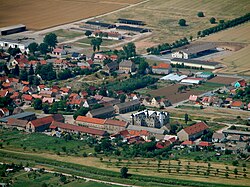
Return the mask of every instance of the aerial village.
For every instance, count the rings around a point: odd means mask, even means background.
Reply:
[[[107,139],[111,142],[109,146],[113,148],[116,155],[122,145],[132,146],[153,143],[153,150],[163,150],[153,154],[145,151],[145,156],[135,152],[133,156],[143,156],[150,158],[161,155],[165,151],[171,151],[171,154],[164,156],[174,158],[184,150],[188,152],[200,152],[204,155],[208,152],[213,152],[216,158],[225,155],[239,155],[240,159],[250,158],[250,115],[242,117],[238,115],[234,122],[217,121],[222,127],[211,126],[210,118],[206,118],[206,113],[199,119],[195,119],[189,112],[194,110],[202,114],[204,110],[221,110],[226,112],[250,112],[250,87],[248,77],[218,74],[217,70],[225,68],[223,64],[209,60],[209,56],[229,50],[227,45],[210,42],[205,42],[197,44],[183,45],[190,42],[187,38],[183,39],[179,47],[165,49],[160,51],[158,63],[147,61],[154,55],[153,48],[148,48],[147,54],[138,54],[133,40],[153,32],[144,21],[119,18],[115,24],[92,20],[79,24],[67,30],[84,33],[84,38],[89,39],[91,50],[87,52],[80,50],[63,41],[53,32],[34,38],[23,37],[22,33],[27,30],[25,25],[19,25],[1,28],[0,51],[0,123],[1,129],[10,129],[19,131],[25,134],[39,133],[58,139],[74,139],[80,141],[94,139],[94,152],[87,155],[106,153],[102,143]],[[123,48],[112,50],[106,50],[102,45],[107,41],[115,45],[114,41],[125,42]],[[187,112],[177,115],[170,111],[187,108]]]

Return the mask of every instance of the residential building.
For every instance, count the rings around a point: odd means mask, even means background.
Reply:
[[[185,128],[178,132],[177,135],[180,141],[190,140],[194,141],[195,140],[201,136],[206,133],[209,128],[206,124],[205,122],[200,122],[198,123],[197,123],[191,126]]]
[[[58,57],[62,57],[62,56],[67,54],[67,52],[63,49],[59,48],[55,48],[54,50],[53,48],[52,55]]]
[[[111,73],[117,70],[118,70],[119,66],[117,62],[113,61],[115,62],[111,62],[105,65],[104,70],[105,71],[109,73]]]
[[[6,117],[10,115],[10,113],[8,109],[6,108],[0,108],[0,119],[2,117]]]
[[[28,120],[17,119],[13,118],[9,118],[7,121],[6,125],[4,126],[7,128],[17,128],[19,130],[25,130],[26,126],[26,125],[28,122]]]
[[[213,132],[212,141],[214,143],[221,143],[225,141],[226,139],[225,135],[223,133],[219,133],[215,132],[214,134]]]
[[[73,125],[60,122],[54,121],[53,121],[49,127],[51,129],[57,131],[64,132],[77,133],[81,133],[90,135],[98,137],[100,136],[102,137],[106,135],[107,135],[106,131],[95,129],[81,126]]]
[[[159,65],[153,66],[152,67],[152,72],[155,74],[168,74],[172,72],[172,66],[170,64],[164,63],[160,63]]]
[[[125,60],[119,63],[119,70],[126,73],[127,74],[135,71],[136,70],[136,66],[135,66],[134,62],[133,62],[130,60]]]
[[[145,110],[143,111],[142,111],[135,113],[131,115],[131,124],[137,126],[141,126],[153,128],[159,128],[166,127],[165,130],[170,130],[169,127],[169,113],[165,112],[161,112],[149,110]]]
[[[53,114],[55,115],[48,116],[41,118],[36,119],[31,121],[27,123],[26,128],[27,131],[30,132],[42,132],[49,128],[49,127],[53,121],[64,122],[64,117],[60,114]]]
[[[138,110],[141,104],[139,100],[133,100],[131,101],[126,102],[122,103],[121,103],[114,105],[115,112],[120,114],[127,113],[133,111]]]

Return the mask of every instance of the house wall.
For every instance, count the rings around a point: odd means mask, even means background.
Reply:
[[[177,133],[177,135],[180,141],[184,141],[189,140],[189,137],[187,133],[182,129],[182,130]]]
[[[171,72],[171,68],[167,69],[162,69],[156,68],[158,69],[152,69],[152,72],[155,74],[169,74]]]
[[[133,105],[127,107],[121,108],[116,105],[115,104],[114,108],[116,112],[117,113],[121,114],[126,113],[139,109],[140,106],[140,102],[139,104]]]

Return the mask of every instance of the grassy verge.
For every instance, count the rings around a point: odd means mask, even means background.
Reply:
[[[190,186],[197,186],[201,187],[212,186],[220,187],[233,186],[224,184],[202,182],[177,179],[165,178],[148,176],[144,176],[135,174],[129,176],[129,179],[124,179],[120,178],[120,172],[109,171],[92,167],[85,166],[77,164],[62,162],[57,161],[50,159],[44,158],[39,156],[27,155],[20,153],[9,152],[4,150],[0,150],[0,157],[3,158],[21,160],[24,162],[30,162],[34,164],[39,165],[46,167],[54,168],[55,171],[70,173],[74,175],[79,175],[91,178],[96,178],[96,179],[112,181],[121,183],[138,185],[147,186],[152,186],[153,183],[156,186],[163,185],[167,185]]]

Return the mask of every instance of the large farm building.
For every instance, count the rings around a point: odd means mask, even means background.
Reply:
[[[217,69],[222,67],[222,65],[221,64],[217,62],[213,62],[197,60],[186,59],[178,58],[173,58],[175,59],[171,59],[171,64],[179,64],[179,65],[183,64],[185,66],[200,68],[201,67],[205,69]]]
[[[19,25],[16,25],[5,27],[0,28],[0,35],[7,35],[16,33],[25,31],[26,30],[26,26],[22,24],[17,24]]]

